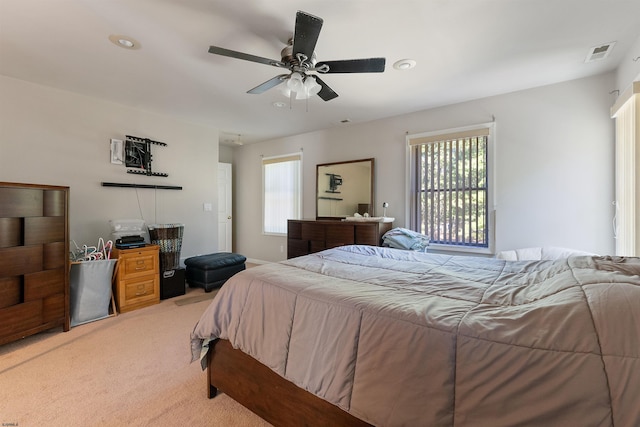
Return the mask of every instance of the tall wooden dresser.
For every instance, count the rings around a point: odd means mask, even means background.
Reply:
[[[68,209],[69,187],[0,182],[0,345],[49,329],[61,326],[65,332],[70,329],[69,292],[69,248]]]
[[[287,247],[287,259],[317,252],[334,247],[353,244],[380,246],[383,234],[392,229],[392,223],[327,220],[288,220]]]

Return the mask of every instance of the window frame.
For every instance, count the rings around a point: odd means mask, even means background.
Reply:
[[[459,134],[488,129],[487,142],[487,187],[488,243],[487,247],[470,246],[436,243],[429,243],[429,251],[442,252],[455,252],[472,254],[491,255],[495,254],[495,222],[496,204],[495,200],[496,188],[495,154],[496,150],[496,126],[495,122],[479,124],[438,130],[406,135],[406,179],[405,184],[407,197],[405,209],[405,223],[409,229],[415,222],[415,211],[417,207],[416,195],[418,191],[415,187],[416,181],[413,177],[416,173],[416,163],[414,159],[412,148],[416,140],[422,139],[435,140],[446,135]]]
[[[286,226],[284,232],[265,231],[266,209],[266,181],[265,177],[267,164],[284,162],[288,159],[294,160],[297,156],[299,162],[298,177],[298,190],[297,213],[286,219],[302,219],[303,185],[303,155],[302,151],[291,153],[280,155],[265,157],[261,157],[262,181],[262,204],[261,227],[262,235],[271,236],[287,236]],[[276,161],[279,159],[283,159],[280,161]]]

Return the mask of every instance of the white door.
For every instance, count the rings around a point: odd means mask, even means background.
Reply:
[[[218,163],[218,234],[219,238],[218,247],[218,252],[232,252],[232,165],[227,163]]]

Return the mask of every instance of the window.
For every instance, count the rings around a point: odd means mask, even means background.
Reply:
[[[481,252],[491,252],[493,248],[491,236],[491,202],[490,151],[492,124],[454,129],[408,136],[409,156],[409,179],[410,195],[409,220],[410,228],[428,236],[432,246],[443,245],[442,249]]]
[[[262,162],[263,176],[263,233],[268,234],[287,234],[287,219],[301,219],[301,171],[302,153],[296,153],[290,155],[275,157],[263,158]]]

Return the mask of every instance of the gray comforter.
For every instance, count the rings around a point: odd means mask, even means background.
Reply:
[[[437,255],[365,246],[346,246],[282,262],[249,269],[233,277],[223,286],[191,334],[194,361],[203,354],[209,339],[223,338],[294,383],[370,423],[381,426],[640,426],[640,258],[581,257],[550,261],[510,261],[471,257]]]

